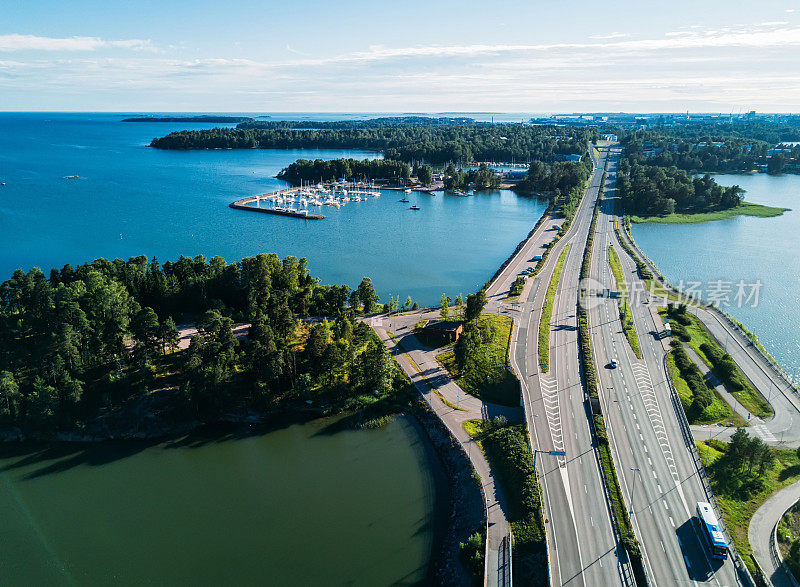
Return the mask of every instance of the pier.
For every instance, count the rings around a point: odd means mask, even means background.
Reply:
[[[235,209],[314,220],[324,219],[325,215],[314,212],[308,209],[326,206],[340,208],[350,202],[366,201],[370,197],[377,198],[381,196],[380,189],[373,184],[337,182],[324,184],[320,183],[313,186],[304,186],[287,188],[270,193],[246,197],[231,203],[229,207]],[[263,201],[265,206],[260,206]]]

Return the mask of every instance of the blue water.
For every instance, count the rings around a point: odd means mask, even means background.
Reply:
[[[772,218],[742,217],[696,225],[635,224],[632,231],[636,241],[672,283],[701,281],[704,285],[711,281],[721,280],[732,284],[729,306],[721,306],[756,334],[767,349],[793,378],[800,380],[800,244],[800,175],[773,176],[759,174],[755,175],[716,175],[715,180],[723,185],[739,185],[747,190],[746,201],[793,209],[781,216]],[[760,281],[762,285],[757,306],[745,304],[740,307],[734,298],[737,283],[741,280],[748,284]]]
[[[267,192],[285,185],[273,176],[297,158],[376,157],[375,153],[348,151],[233,150],[180,152],[155,150],[146,146],[153,137],[186,128],[200,129],[218,125],[175,123],[121,123],[121,114],[0,113],[0,181],[7,183],[0,188],[0,281],[19,268],[42,267],[47,274],[50,268],[85,262],[99,257],[122,258],[143,254],[165,261],[181,255],[220,255],[231,261],[264,252],[307,257],[312,273],[327,283],[343,283],[355,287],[363,276],[371,276],[381,297],[409,295],[421,304],[436,304],[443,293],[454,296],[471,292],[484,283],[527,233],[545,209],[542,202],[503,191],[466,198],[413,194],[410,199],[423,209],[416,212],[397,202],[402,195],[386,191],[381,198],[350,204],[339,210],[325,208],[326,220],[308,221],[231,210],[227,204],[244,196]],[[64,179],[75,174],[81,179]]]

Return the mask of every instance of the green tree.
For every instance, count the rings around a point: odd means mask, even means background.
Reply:
[[[172,317],[168,316],[161,325],[159,334],[162,347],[162,350],[166,349],[173,352],[178,346],[180,338],[180,333]]]
[[[433,172],[432,167],[426,164],[419,167],[416,174],[419,182],[426,186],[431,184],[433,181]]]
[[[487,301],[485,290],[482,289],[474,294],[469,294],[467,298],[466,307],[464,313],[464,319],[468,322],[477,319],[481,314],[486,305]]]
[[[379,299],[370,278],[364,276],[356,291],[357,291],[358,299],[363,307],[363,312],[366,314],[370,314],[374,312]]]
[[[13,373],[3,370],[0,374],[0,421],[9,422],[18,422],[21,416],[22,400],[22,396],[20,393],[18,384]]]
[[[449,314],[449,308],[450,298],[443,292],[441,299],[440,314],[443,319],[447,319]]]

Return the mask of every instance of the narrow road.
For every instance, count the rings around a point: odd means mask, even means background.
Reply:
[[[488,403],[463,393],[435,358],[435,354],[442,351],[429,349],[420,344],[413,334],[414,325],[420,320],[425,319],[426,314],[409,314],[390,316],[380,316],[370,319],[370,324],[412,382],[415,387],[465,450],[480,478],[486,501],[487,533],[487,551],[485,585],[489,586],[510,587],[512,568],[509,537],[508,506],[500,486],[496,483],[489,462],[464,429],[463,424],[466,420],[486,418],[502,415],[510,421],[521,420],[521,410]],[[445,404],[445,399],[457,408]],[[442,395],[438,397],[434,389]],[[430,318],[435,312],[429,312]]]
[[[755,512],[750,522],[748,530],[748,537],[754,555],[765,574],[771,580],[773,587],[795,587],[795,584],[776,558],[773,548],[773,534],[778,523],[786,510],[795,504],[800,498],[800,481],[784,488],[776,493]]]
[[[736,324],[716,310],[701,306],[690,305],[688,310],[698,317],[715,339],[733,358],[744,374],[761,394],[772,406],[775,412],[773,417],[766,420],[752,420],[752,432],[758,435],[768,444],[775,446],[785,446],[795,448],[800,446],[800,393],[772,363]],[[699,441],[713,437],[727,440],[735,430],[720,431],[717,427],[692,426],[692,432]],[[676,291],[665,279],[659,279],[660,273],[658,269],[628,236],[626,232],[622,231],[624,236],[641,258],[646,261],[662,287]]]

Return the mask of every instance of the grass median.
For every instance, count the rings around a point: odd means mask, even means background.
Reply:
[[[620,292],[621,298],[618,303],[619,313],[623,331],[630,346],[637,358],[642,359],[640,347],[631,312],[629,298],[627,292],[627,288],[622,267],[616,252],[613,247],[609,247],[608,252],[608,261],[615,279],[618,291]]]
[[[570,247],[568,244],[560,255],[548,286],[539,325],[538,352],[540,369],[544,373],[548,372],[549,368],[549,349],[551,322],[554,303],[562,271]]]

